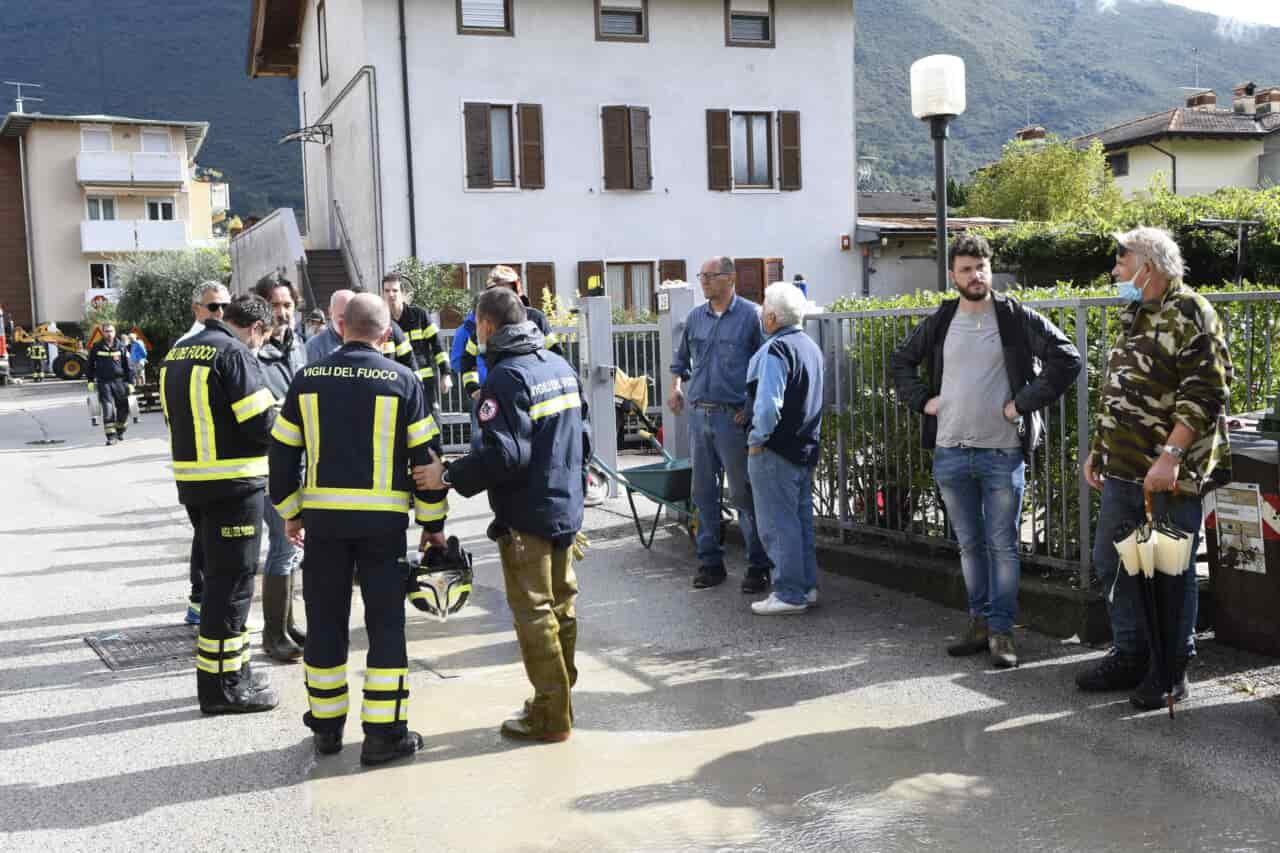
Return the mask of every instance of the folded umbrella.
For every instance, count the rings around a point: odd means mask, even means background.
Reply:
[[[1174,683],[1181,680],[1181,672],[1186,662],[1186,640],[1180,630],[1185,593],[1185,573],[1192,569],[1194,533],[1183,530],[1171,518],[1172,503],[1179,499],[1176,491],[1171,494],[1161,493],[1155,497],[1151,526],[1155,574],[1149,584],[1152,588],[1155,618],[1151,624],[1149,635],[1152,650],[1159,649],[1158,658],[1164,662],[1159,674],[1166,696],[1171,719],[1173,715],[1173,697]]]

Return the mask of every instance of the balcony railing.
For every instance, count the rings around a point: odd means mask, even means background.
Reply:
[[[180,185],[184,182],[186,169],[183,155],[175,153],[109,152],[82,152],[76,156],[77,181],[82,184],[119,184]]]
[[[86,253],[101,253],[172,250],[187,248],[187,222],[178,220],[161,221],[143,220],[83,220],[81,224],[81,239],[82,251]]]

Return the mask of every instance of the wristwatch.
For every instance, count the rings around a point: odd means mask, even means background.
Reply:
[[[1158,450],[1162,453],[1167,453],[1177,460],[1181,460],[1183,457],[1185,452],[1183,448],[1167,444],[1159,446]]]
[[[447,487],[451,487],[452,483],[450,478],[448,465],[446,464],[442,473],[441,480],[443,484]]]

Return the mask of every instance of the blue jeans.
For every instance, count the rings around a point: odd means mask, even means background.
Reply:
[[[773,591],[776,597],[789,604],[805,604],[808,591],[817,587],[816,547],[814,534],[812,489],[813,467],[796,464],[767,448],[761,454],[747,457],[750,481],[769,486],[753,490],[756,519],[764,546],[773,564]]]
[[[1120,559],[1114,544],[1117,532],[1122,526],[1142,523],[1146,518],[1143,485],[1107,478],[1104,483],[1092,554],[1094,567],[1108,602],[1108,610],[1115,648],[1121,654],[1146,657],[1148,646],[1137,579],[1120,570]],[[1182,576],[1184,593],[1179,635],[1185,637],[1188,656],[1195,654],[1194,633],[1198,608],[1198,591],[1195,568],[1195,554],[1198,549],[1202,515],[1201,497],[1186,495],[1171,500],[1169,506],[1170,521],[1193,536],[1191,564]]]
[[[734,422],[734,414],[726,410],[706,410],[690,405],[689,412],[693,499],[698,513],[697,551],[701,566],[713,570],[724,571],[723,549],[720,543],[721,520],[719,507],[720,497],[719,477],[722,471],[728,482],[731,500],[736,510],[748,553],[748,571],[755,573],[767,573],[771,568],[768,556],[757,532],[753,500],[747,469],[747,430]]]
[[[1021,449],[938,448],[934,452],[933,473],[960,546],[962,569],[968,595],[969,616],[986,618],[991,632],[1009,633],[1016,617],[1020,566],[1018,552],[1020,513],[1025,483],[1025,466]]]
[[[263,576],[287,576],[291,574],[301,557],[301,552],[287,539],[284,520],[275,509],[268,496],[264,494],[264,509],[263,514],[268,534],[268,551],[262,572]]]

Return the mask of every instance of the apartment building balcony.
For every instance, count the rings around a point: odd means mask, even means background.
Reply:
[[[82,152],[76,156],[77,181],[83,185],[120,185],[179,186],[183,184],[186,176],[186,165],[182,154],[170,153],[101,151],[97,152]]]
[[[187,222],[179,220],[156,221],[152,220],[85,220],[80,223],[82,253],[108,253],[142,251],[179,250],[187,247]]]

